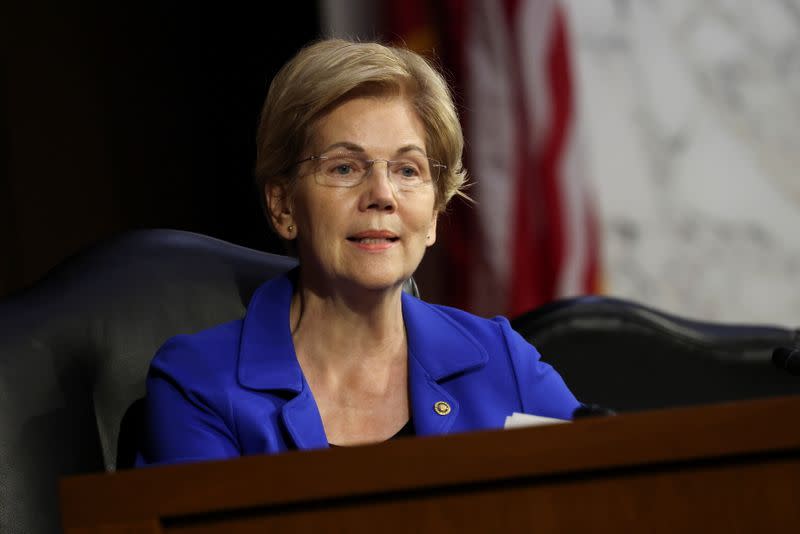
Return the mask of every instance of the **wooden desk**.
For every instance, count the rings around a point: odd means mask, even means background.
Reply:
[[[60,482],[63,525],[67,534],[110,532],[142,533],[273,532],[655,532],[800,532],[800,395],[743,402],[639,413],[552,426],[399,440],[371,446],[247,457],[228,461],[158,467],[116,473],[70,477]]]

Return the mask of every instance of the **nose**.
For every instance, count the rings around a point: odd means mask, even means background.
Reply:
[[[397,200],[395,187],[390,177],[389,164],[386,160],[375,160],[372,165],[362,185],[363,189],[360,204],[361,210],[367,210],[371,209],[392,212],[397,208]],[[385,164],[385,169],[375,167],[379,164]]]

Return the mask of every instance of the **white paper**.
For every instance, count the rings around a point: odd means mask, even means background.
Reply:
[[[568,423],[568,420],[564,420],[528,414],[515,412],[511,416],[507,416],[505,420],[504,429],[525,427],[546,425],[553,424]]]

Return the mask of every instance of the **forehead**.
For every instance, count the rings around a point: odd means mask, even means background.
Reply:
[[[312,127],[310,139],[313,150],[324,151],[333,145],[344,144],[354,145],[370,153],[394,153],[404,147],[416,145],[424,149],[426,145],[426,134],[423,122],[409,100],[400,96],[376,96],[351,98],[343,102],[321,117]]]

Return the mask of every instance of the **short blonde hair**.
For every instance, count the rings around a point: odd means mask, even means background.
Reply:
[[[462,163],[463,133],[449,87],[443,76],[423,57],[407,49],[370,42],[354,42],[337,39],[326,39],[314,43],[301,50],[280,70],[271,83],[261,115],[257,139],[256,181],[262,194],[266,185],[282,185],[290,195],[296,178],[295,163],[304,157],[303,152],[313,136],[313,129],[319,118],[350,97],[365,95],[407,95],[424,126],[428,156],[446,165],[436,184],[436,209],[442,211],[454,195],[464,196],[466,173]]]

